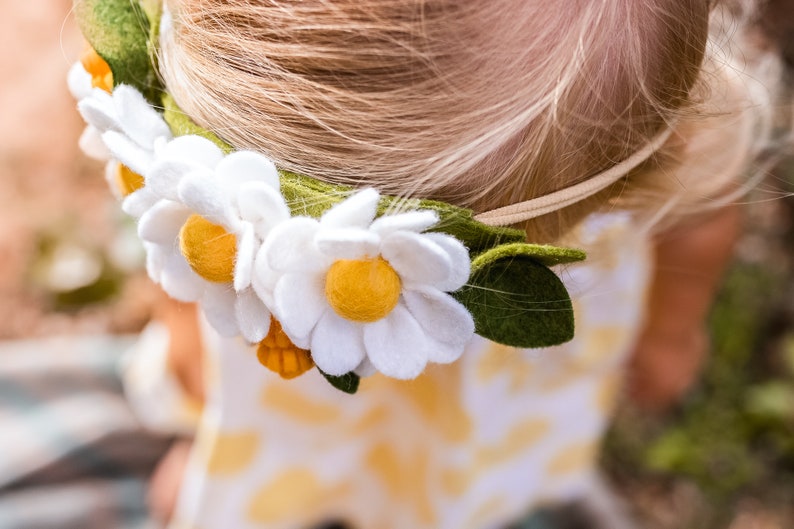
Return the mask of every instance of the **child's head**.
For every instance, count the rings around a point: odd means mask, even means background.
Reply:
[[[170,92],[185,112],[238,147],[261,150],[286,169],[336,183],[370,184],[388,194],[439,198],[481,211],[543,195],[587,179],[630,155],[690,106],[707,45],[709,1],[703,0],[621,0],[606,2],[572,0],[558,4],[535,0],[494,0],[487,2],[452,0],[168,0],[173,25],[162,34],[161,69]],[[532,222],[529,235],[537,240],[556,238],[567,226],[620,191],[624,182],[577,205]],[[642,167],[632,175],[631,192],[659,184],[644,181]]]

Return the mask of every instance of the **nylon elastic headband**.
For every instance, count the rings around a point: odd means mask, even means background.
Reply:
[[[567,188],[562,189],[547,195],[488,211],[474,216],[475,220],[491,226],[505,226],[526,221],[563,208],[587,198],[601,191],[617,181],[645,161],[665,143],[673,132],[672,126],[668,126],[641,149],[637,151],[620,163],[585,181]]]

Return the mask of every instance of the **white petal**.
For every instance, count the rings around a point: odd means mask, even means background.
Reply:
[[[195,273],[190,267],[181,254],[173,251],[167,255],[159,280],[161,287],[172,297],[177,300],[185,302],[190,302],[200,300],[208,283]]]
[[[356,369],[354,370],[355,374],[362,378],[371,376],[378,372],[377,370],[368,358],[365,357]]]
[[[119,162],[111,159],[105,166],[104,173],[105,180],[109,187],[113,195],[117,200],[121,200],[124,198],[121,191],[117,177],[119,169]]]
[[[111,154],[104,142],[101,135],[97,129],[91,125],[88,125],[84,130],[80,137],[78,142],[79,146],[84,153],[91,158],[101,161],[107,161],[111,156]]]
[[[116,159],[134,172],[144,176],[147,174],[153,160],[153,153],[142,148],[130,140],[123,134],[113,131],[107,131],[102,136],[102,140]]]
[[[122,206],[122,210],[129,215],[138,219],[158,202],[161,199],[146,187],[144,187],[134,192],[123,199]]]
[[[161,275],[167,261],[167,257],[171,252],[166,253],[160,246],[142,241],[142,244],[146,253],[146,269],[149,276],[152,281],[159,284],[161,279]]]
[[[433,363],[446,364],[454,362],[458,360],[465,350],[466,346],[465,344],[452,344],[440,341],[431,336],[427,336],[429,344],[428,349],[428,361]]]
[[[252,289],[247,289],[239,293],[235,305],[235,314],[240,331],[244,338],[250,343],[257,343],[263,340],[267,335],[269,331],[271,317],[270,312]]]
[[[234,280],[234,289],[239,292],[251,285],[255,255],[257,249],[255,245],[256,241],[253,231],[253,227],[247,223],[243,223],[240,231],[237,235],[237,249],[235,261]]]
[[[414,211],[393,215],[385,215],[376,219],[372,224],[370,229],[375,232],[383,236],[396,231],[406,230],[416,232],[421,232],[438,223],[438,216],[436,212],[428,210],[422,210],[420,211]]]
[[[273,293],[274,301],[273,309],[285,332],[294,341],[304,341],[311,333],[325,312],[331,310],[326,301],[325,295],[324,276],[317,274],[304,274],[294,273],[285,275],[278,280]]]
[[[176,138],[166,144],[158,155],[163,159],[169,159],[183,162],[212,169],[224,158],[223,152],[211,141],[196,135],[184,135]]]
[[[341,376],[356,369],[365,357],[365,350],[361,335],[361,329],[359,325],[340,317],[333,310],[327,310],[318,323],[312,334],[311,349],[312,358],[322,371],[333,376]]]
[[[445,363],[458,359],[453,351],[457,351],[458,356],[474,334],[474,322],[472,316],[465,307],[449,295],[430,288],[419,291],[406,290],[402,294],[407,308],[429,336],[435,340],[451,347],[434,350],[430,354],[430,361]]]
[[[203,174],[192,173],[183,178],[180,182],[178,188],[178,194],[181,201],[187,206],[211,222],[223,226],[231,232],[236,232],[239,227],[239,221],[231,207],[229,197],[226,190],[214,178],[210,178]]]
[[[241,218],[256,225],[258,235],[263,238],[274,226],[290,217],[290,212],[282,196],[279,191],[261,182],[246,182],[241,185],[236,193],[237,204]]]
[[[201,306],[204,314],[207,320],[210,324],[221,336],[228,337],[232,337],[238,335],[240,331],[237,321],[235,308],[237,296],[230,284],[206,283],[205,292],[201,300]]]
[[[452,262],[447,253],[439,246],[422,235],[410,232],[396,232],[385,237],[381,244],[381,254],[394,268],[404,282],[408,284],[427,284],[434,285],[445,282],[452,271]]]
[[[120,85],[113,91],[113,97],[116,107],[118,119],[123,131],[140,146],[146,149],[152,150],[156,138],[171,138],[170,129],[160,114],[154,110],[139,91],[129,85]]]
[[[109,94],[100,89],[93,89],[90,96],[81,100],[78,104],[78,110],[87,123],[95,127],[101,133],[111,130],[120,131],[121,127],[117,117],[112,98]]]
[[[375,257],[379,255],[380,237],[376,234],[364,229],[354,228],[338,228],[336,229],[321,229],[316,235],[314,240],[317,247],[322,253],[334,259],[358,259],[364,257]]]
[[[175,201],[179,201],[178,190],[178,186],[181,179],[192,173],[197,172],[211,176],[211,171],[186,161],[174,159],[162,159],[159,154],[157,160],[152,164],[146,177],[146,184],[153,192],[166,199]]]
[[[356,193],[331,208],[323,214],[320,221],[324,228],[344,228],[351,227],[366,228],[371,224],[374,219],[379,198],[378,192],[371,188],[367,188]]]
[[[193,212],[178,203],[160,199],[153,207],[143,214],[138,223],[138,236],[145,241],[174,247],[180,231],[182,227]]]
[[[440,290],[448,292],[453,292],[461,288],[468,280],[470,273],[470,257],[467,249],[460,241],[449,235],[442,233],[431,232],[422,234],[422,237],[435,243],[445,251],[450,259],[451,263],[450,273],[445,279],[433,285]]]
[[[238,151],[227,156],[216,166],[216,173],[221,182],[230,189],[237,189],[239,185],[245,182],[261,182],[276,190],[279,190],[279,179],[276,167],[270,159],[258,153],[250,151]]]
[[[92,76],[85,69],[81,62],[77,61],[69,70],[67,78],[69,89],[75,99],[80,100],[90,96],[92,89]]]
[[[406,308],[398,304],[385,318],[365,325],[363,334],[367,355],[374,366],[382,373],[390,377],[400,379],[412,379],[419,375],[424,369],[428,359],[430,343],[426,337],[424,330]]]
[[[294,217],[278,225],[270,232],[260,252],[267,260],[268,266],[275,271],[288,273],[295,272],[313,272],[327,268],[329,262],[317,249],[313,242],[315,234],[319,228],[318,221],[307,217]]]
[[[269,265],[261,245],[255,257],[251,281],[254,289],[262,301],[269,307],[273,307],[275,304],[273,294],[276,284],[281,275],[272,270]]]

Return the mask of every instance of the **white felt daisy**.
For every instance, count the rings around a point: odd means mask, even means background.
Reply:
[[[93,88],[88,96],[82,98],[78,104],[78,108],[89,126],[84,134],[92,138],[98,135],[113,160],[106,171],[111,186],[117,194],[123,198],[122,208],[129,214],[137,218],[154,205],[157,199],[145,184],[145,178],[158,152],[172,137],[170,129],[160,114],[150,105],[139,91],[130,86],[120,85],[115,88],[112,94],[98,88]],[[79,80],[71,84],[80,84]],[[80,77],[78,72],[75,77]]]
[[[421,233],[439,220],[433,211],[415,211],[375,218],[379,194],[370,188],[357,193],[330,209],[318,220],[305,217],[295,217],[275,227],[256,257],[256,283],[273,283],[273,309],[284,330],[297,346],[310,349],[317,366],[328,374],[338,376],[355,370],[361,374],[371,365],[385,375],[400,379],[414,378],[422,372],[427,362],[449,363],[457,359],[475,330],[471,314],[447,293],[459,289],[468,279],[470,263],[467,250],[458,240],[444,233]]]
[[[220,333],[228,336],[241,334],[252,343],[261,341],[267,334],[270,323],[270,312],[251,287],[252,271],[256,253],[263,240],[275,225],[289,218],[289,211],[280,193],[277,169],[270,160],[255,152],[239,151],[227,156],[212,142],[198,136],[183,136],[173,140],[160,149],[156,161],[147,174],[147,187],[161,199],[139,220],[139,235],[147,243],[149,275],[172,296],[185,301],[200,301],[208,320]]]
[[[94,89],[92,81],[93,77],[85,68],[82,62],[78,62],[73,65],[69,71],[67,80],[70,91],[74,98],[79,101],[90,97]],[[101,133],[92,125],[88,124],[84,130],[79,140],[79,145],[82,151],[88,156],[100,161],[108,161],[111,157],[110,153],[101,138]]]

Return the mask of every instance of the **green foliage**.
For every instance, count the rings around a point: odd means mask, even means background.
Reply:
[[[703,493],[711,506],[710,512],[697,525],[698,529],[726,527],[733,513],[724,506],[736,504],[738,498],[749,495],[767,499],[773,497],[794,497],[794,330],[786,330],[781,339],[774,339],[775,318],[787,304],[780,285],[789,279],[756,264],[737,264],[729,274],[711,316],[712,354],[699,387],[680,408],[676,416],[657,420],[632,416],[623,417],[609,435],[604,459],[613,472],[621,473],[630,468],[632,474],[646,480],[675,476],[693,481]]]

